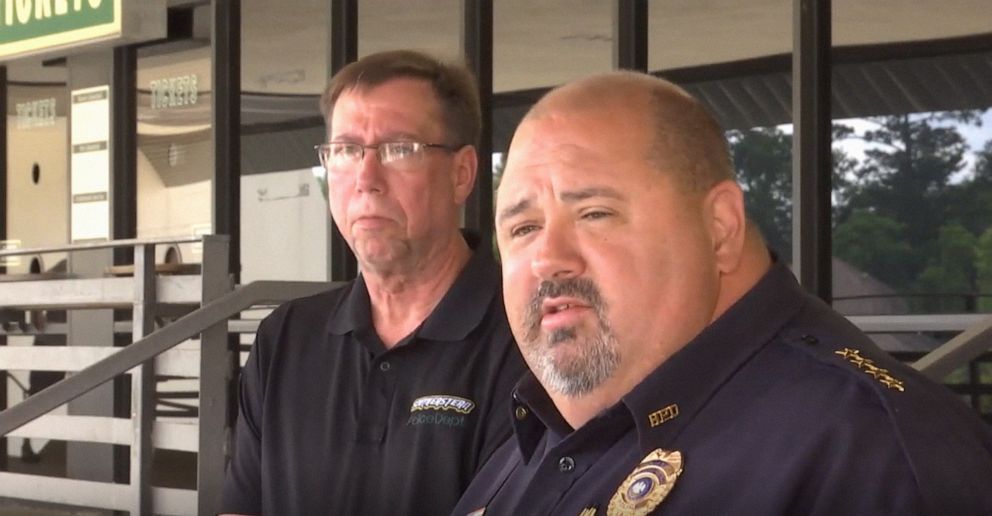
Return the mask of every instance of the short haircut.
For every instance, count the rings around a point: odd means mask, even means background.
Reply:
[[[468,145],[478,147],[481,133],[481,111],[478,88],[472,74],[463,63],[447,63],[421,52],[406,50],[396,50],[371,54],[347,65],[334,75],[323,92],[320,103],[322,113],[329,125],[336,101],[344,91],[355,89],[360,90],[373,88],[393,79],[404,78],[422,79],[430,84],[440,104],[447,139],[446,144],[460,147]]]
[[[618,71],[596,75],[567,84],[551,91],[534,106],[525,118],[538,118],[555,111],[585,111],[621,108],[630,108],[627,112],[617,110],[615,116],[628,116],[632,113],[643,113],[653,130],[650,146],[645,157],[659,170],[673,174],[679,184],[691,191],[702,192],[724,180],[734,179],[734,171],[726,138],[720,125],[703,105],[682,88],[666,80],[642,73]]]

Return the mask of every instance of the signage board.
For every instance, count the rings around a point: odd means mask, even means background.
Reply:
[[[110,46],[165,37],[166,29],[166,2],[158,0],[59,0],[0,0],[0,62],[28,56],[56,53],[61,55],[100,44]]]
[[[70,94],[71,107],[70,166],[71,239],[72,243],[108,240],[110,236],[110,156],[109,152],[110,114],[109,86],[104,86],[74,90]]]

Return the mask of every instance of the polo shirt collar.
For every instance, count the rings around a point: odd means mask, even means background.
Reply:
[[[481,324],[494,297],[500,294],[501,286],[500,271],[494,260],[490,246],[483,242],[478,234],[465,230],[463,236],[473,252],[469,260],[443,298],[415,333],[417,337],[441,341],[462,341]],[[372,328],[372,320],[370,298],[364,276],[360,274],[352,283],[349,292],[345,295],[328,322],[328,331],[333,334],[342,335]]]
[[[655,370],[622,399],[636,426],[639,445],[646,454],[673,441],[712,396],[739,368],[755,354],[800,310],[803,300],[801,288],[787,267],[776,262],[757,284],[718,319]],[[514,410],[521,405],[527,407],[536,417],[518,418],[514,420],[517,443],[525,462],[529,461],[545,431],[555,432],[560,436],[572,431],[534,375],[529,371],[518,383],[514,393]],[[614,406],[603,413],[612,413],[618,406]]]

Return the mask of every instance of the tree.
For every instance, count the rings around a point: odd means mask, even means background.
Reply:
[[[947,206],[947,194],[950,178],[964,167],[967,145],[957,128],[947,123],[970,123],[978,118],[972,112],[950,113],[921,115],[906,114],[872,118],[878,128],[864,132],[863,139],[873,145],[865,152],[866,160],[852,170],[855,178],[849,191],[849,209],[869,209],[906,225],[906,237],[910,245],[917,249],[936,238],[940,225],[944,222]]]
[[[960,312],[975,309],[971,304],[971,297],[975,291],[975,280],[976,250],[977,238],[964,227],[956,223],[949,223],[939,228],[939,235],[930,253],[930,260],[915,283],[915,290],[919,293],[928,295],[916,298],[913,304],[916,311],[929,313],[938,312]]]
[[[904,259],[913,253],[905,238],[906,225],[891,218],[865,210],[859,210],[854,212],[834,230],[833,241],[834,255],[877,278],[896,289],[906,288],[911,282],[913,274],[913,266]]]
[[[756,128],[745,131],[729,131],[728,138],[738,181],[742,188],[749,217],[760,229],[770,247],[778,252],[781,258],[787,262],[791,261],[792,203],[792,185],[791,170],[792,136],[776,128]]]
[[[975,253],[976,286],[979,294],[985,294],[978,297],[977,307],[980,312],[992,312],[992,227],[989,227],[981,236],[978,240]]]

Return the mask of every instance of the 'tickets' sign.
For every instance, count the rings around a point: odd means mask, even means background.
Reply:
[[[122,6],[122,0],[0,0],[0,61],[30,55],[62,50],[86,44],[109,41],[115,43],[141,40],[164,36],[165,1],[159,0],[129,0]]]

